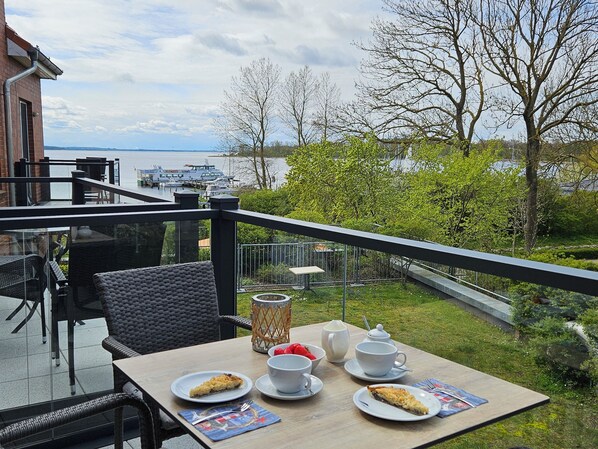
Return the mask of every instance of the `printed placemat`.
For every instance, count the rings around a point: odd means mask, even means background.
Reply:
[[[468,409],[472,408],[472,404],[476,407],[488,402],[488,400],[472,394],[462,389],[443,382],[436,379],[430,378],[412,385],[433,394],[438,398],[441,404],[441,410],[437,416],[443,418]]]
[[[282,420],[278,416],[251,401],[250,408],[242,412],[235,412],[215,417],[197,424],[195,428],[214,441],[219,441],[253,430],[273,424]],[[236,401],[234,402],[214,405],[180,411],[179,414],[186,420],[191,423],[199,418],[240,406],[243,402]]]

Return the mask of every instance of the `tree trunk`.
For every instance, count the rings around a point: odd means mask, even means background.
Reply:
[[[527,196],[524,231],[525,241],[525,251],[530,254],[536,242],[538,222],[538,171],[540,148],[540,142],[539,137],[533,125],[528,124],[527,129],[528,137],[526,151],[526,169],[525,169],[527,188]]]

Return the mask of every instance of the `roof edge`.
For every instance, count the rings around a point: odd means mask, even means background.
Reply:
[[[15,57],[21,64],[25,58],[31,62],[31,60],[28,54],[31,51],[37,50],[38,54],[38,60],[39,64],[43,65],[45,69],[43,71],[45,76],[41,76],[45,78],[49,77],[54,79],[58,76],[63,74],[63,71],[46,56],[39,48],[34,46],[15,32],[10,26],[6,25],[5,26],[7,42],[14,44],[11,48],[17,47],[24,51],[12,54],[9,50],[9,56]]]

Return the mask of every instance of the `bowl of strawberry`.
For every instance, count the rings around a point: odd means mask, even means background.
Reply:
[[[271,357],[283,354],[292,354],[305,356],[312,361],[312,371],[316,368],[325,355],[325,351],[320,347],[312,344],[290,343],[283,343],[285,344],[280,344],[273,347],[268,350],[268,355]]]

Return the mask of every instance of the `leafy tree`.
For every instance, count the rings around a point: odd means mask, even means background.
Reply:
[[[504,86],[502,101],[498,104],[511,124],[516,119],[524,119],[527,145],[525,159],[525,173],[527,184],[525,239],[526,250],[530,252],[535,244],[538,224],[537,210],[538,184],[538,172],[545,140],[552,136],[563,135],[562,130],[589,132],[595,137],[598,130],[594,114],[598,100],[598,11],[595,0],[536,0],[532,1],[512,0],[479,0],[477,15],[473,16],[479,28],[485,56],[484,65]]]
[[[349,219],[362,219],[383,220],[388,213],[394,193],[394,177],[390,165],[390,161],[385,158],[386,151],[378,145],[374,137],[370,135],[364,140],[352,137],[344,144],[333,144],[326,142],[310,145],[299,149],[287,159],[290,169],[287,175],[288,186],[292,197],[298,209],[319,213],[328,218],[330,222],[337,223]]]
[[[519,170],[496,166],[498,159],[492,149],[472,152],[467,158],[459,151],[447,151],[446,146],[421,144],[414,152],[415,168],[403,174],[405,185],[401,197],[395,201],[395,224],[412,234],[447,245],[480,249],[491,249],[508,236],[510,211],[518,194],[517,185]]]

